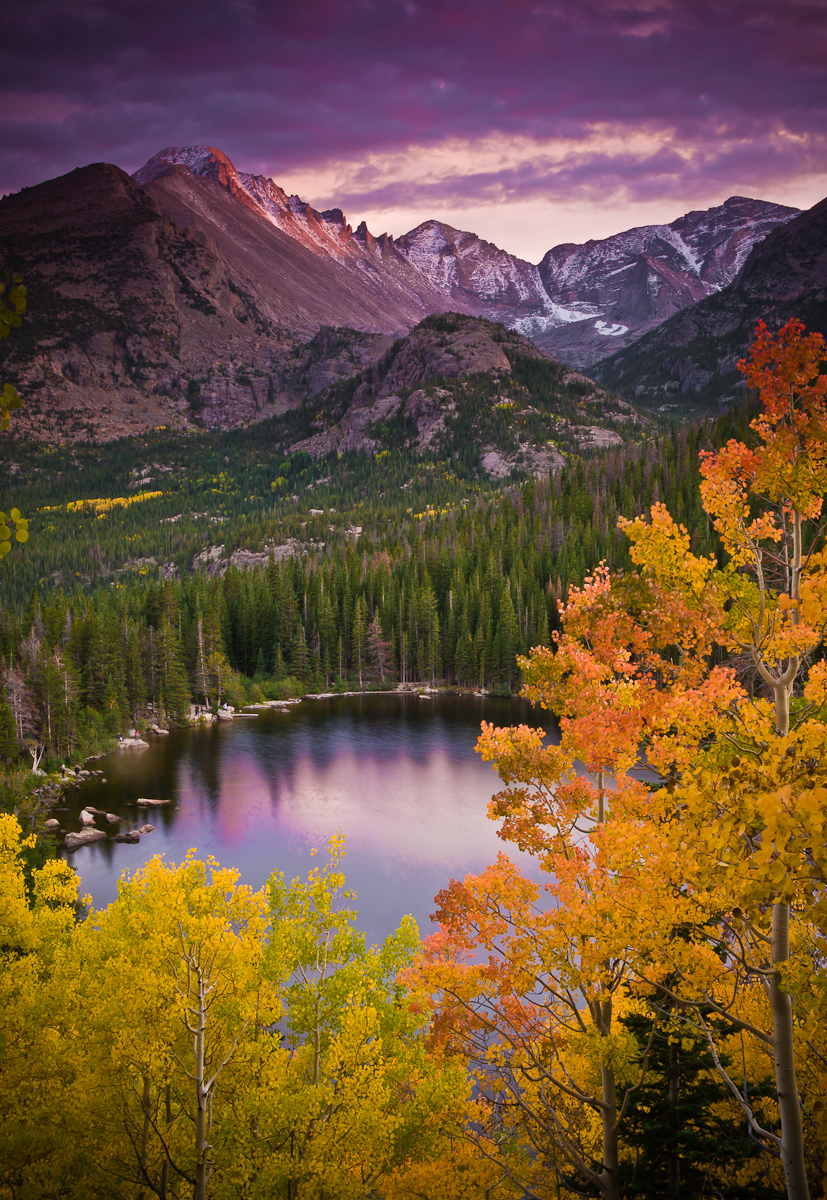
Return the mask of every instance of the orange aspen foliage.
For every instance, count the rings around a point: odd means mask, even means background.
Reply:
[[[630,540],[635,573],[613,578],[603,565],[571,595],[551,647],[537,647],[522,661],[526,696],[557,714],[561,726],[560,745],[544,745],[544,730],[483,728],[478,748],[505,784],[489,808],[502,837],[535,854],[553,877],[548,910],[507,860],[439,896],[444,930],[430,945],[420,972],[436,996],[439,1037],[454,1038],[499,1082],[541,1062],[554,1119],[522,1130],[533,1146],[546,1135],[546,1155],[560,1179],[568,1169],[610,1197],[622,1148],[622,1119],[575,1144],[561,1071],[579,1079],[569,1062],[574,1031],[596,1030],[601,1080],[571,1093],[594,1114],[617,1110],[620,1083],[631,1076],[610,1047],[617,1028],[599,1005],[628,1002],[654,987],[709,1044],[731,1102],[738,1106],[791,1200],[807,1200],[820,1168],[825,1055],[827,895],[827,667],[811,656],[820,650],[827,621],[827,553],[818,521],[827,487],[827,382],[824,339],[792,320],[775,335],[759,324],[750,358],[738,365],[762,401],[751,446],[735,442],[701,456],[702,498],[725,551],[724,561],[693,555],[689,533],[658,503],[646,519],[619,522]],[[732,1023],[754,1068],[775,1074],[776,1113],[762,1111],[728,1070],[704,1014],[712,1011]],[[642,756],[661,781],[646,787],[628,774]]]

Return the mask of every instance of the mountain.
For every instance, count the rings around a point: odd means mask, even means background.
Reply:
[[[150,427],[233,427],[284,410],[325,385],[324,370],[348,373],[377,363],[395,337],[406,334],[430,314],[448,310],[501,322],[569,364],[592,363],[605,354],[606,343],[621,346],[729,280],[752,246],[794,210],[737,197],[704,213],[691,213],[669,226],[646,227],[582,246],[555,247],[535,266],[467,232],[430,220],[398,239],[350,226],[339,208],[319,212],[266,177],[239,172],[223,152],[207,146],[163,149],[131,178],[114,165],[94,164],[0,200],[0,265],[23,273],[30,290],[30,310],[20,335],[7,340],[0,351],[5,376],[28,398],[15,429],[39,438],[111,440]],[[355,331],[348,350],[305,376],[298,347],[330,327]]]
[[[267,410],[278,376],[279,361],[290,352],[287,334],[264,316],[227,270],[216,249],[198,228],[185,232],[125,173],[113,165],[95,164],[0,200],[0,262],[23,274],[29,290],[29,308],[22,327],[3,343],[3,378],[14,381],[27,402],[15,419],[14,430],[44,440],[108,440],[158,426],[190,428],[196,407],[209,397],[221,398],[228,420],[239,423]]]
[[[691,212],[668,225],[638,227],[599,241],[559,245],[548,251],[538,266],[512,256],[474,235],[433,220],[398,238],[395,246],[455,305],[481,303],[483,316],[505,323],[574,366],[586,367],[606,356],[607,344],[617,347],[630,344],[671,315],[730,284],[753,247],[773,229],[793,218],[799,210],[758,200],[734,196],[716,208]]]
[[[679,312],[626,349],[603,360],[592,369],[600,380],[640,405],[687,416],[726,404],[743,395],[744,382],[735,365],[748,349],[756,323],[762,318],[775,329],[792,317],[799,317],[809,329],[827,333],[827,199],[775,230],[753,247],[736,277],[728,287]]]
[[[427,313],[449,309],[505,323],[575,366],[586,366],[605,356],[607,341],[619,349],[678,311],[730,283],[754,245],[799,210],[737,196],[710,210],[690,212],[668,225],[639,227],[600,241],[556,246],[536,266],[470,233],[432,219],[395,240],[386,233],[375,239],[363,222],[354,232],[339,208],[319,212],[296,196],[289,196],[269,178],[239,172],[223,152],[206,146],[166,148],[133,176],[183,230],[193,223],[206,232],[268,316],[303,334],[325,323],[390,333],[409,329]],[[315,271],[294,258],[298,245],[316,257]]]
[[[677,312],[731,283],[753,246],[777,226],[793,218],[798,210],[757,200],[733,196],[718,207],[688,213],[672,223],[635,228],[603,240],[577,245],[564,244],[548,251],[539,265],[539,274],[555,309],[550,318],[521,323],[517,328],[568,362],[587,367],[606,355],[608,345],[618,349],[633,342]]]
[[[447,300],[451,308],[480,313],[488,319],[516,327],[523,321],[547,317],[550,310],[549,300],[537,267],[505,251],[471,233],[458,230],[442,222],[431,220],[397,239],[396,247]]]
[[[265,318],[307,339],[325,324],[391,334],[405,333],[428,313],[445,308],[444,294],[396,249],[392,236],[374,237],[362,223],[354,232],[339,208],[319,212],[295,196],[288,197],[271,179],[239,172],[223,152],[206,146],[164,149],[135,174],[134,180],[182,230],[195,227],[206,236],[239,285],[253,297]],[[468,311],[482,312],[478,301]]]

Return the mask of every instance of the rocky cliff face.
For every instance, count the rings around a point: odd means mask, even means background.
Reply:
[[[827,199],[778,228],[753,247],[731,285],[680,312],[628,348],[596,365],[595,374],[610,386],[643,406],[689,415],[728,404],[744,394],[742,378],[735,363],[746,354],[758,319],[775,328],[796,315],[811,329],[827,333]]]
[[[425,318],[406,338],[393,342],[381,357],[351,377],[349,387],[341,388],[341,380],[304,402],[292,416],[298,430],[312,429],[306,435],[288,439],[292,448],[318,457],[350,451],[372,454],[403,445],[422,453],[431,452],[450,458],[479,447],[483,469],[493,478],[504,478],[514,471],[544,474],[563,465],[565,454],[622,444],[626,438],[638,436],[648,425],[631,405],[577,373],[504,326],[453,312]],[[338,339],[330,336],[318,353],[331,354]]]

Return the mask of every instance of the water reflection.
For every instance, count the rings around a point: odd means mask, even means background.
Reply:
[[[113,899],[120,872],[137,868],[158,852],[178,863],[190,847],[239,869],[242,879],[258,888],[276,867],[290,877],[308,872],[311,846],[321,849],[337,829],[347,836],[347,881],[356,892],[361,925],[371,939],[383,937],[410,911],[427,934],[434,894],[452,878],[483,868],[504,848],[485,812],[498,779],[473,751],[481,718],[501,724],[545,722],[522,701],[441,697],[425,701],[413,696],[377,695],[303,702],[286,712],[271,712],[206,729],[182,731],[156,741],[148,751],[112,755],[101,761],[108,783],[82,784],[65,815],[68,828],[77,828],[77,811],[87,803],[123,816],[122,828],[150,821],[156,829],[136,846],[103,841],[77,851],[71,858],[96,906]],[[137,797],[170,798],[171,804],[151,810],[137,808]],[[507,848],[529,874],[540,877],[532,860]]]

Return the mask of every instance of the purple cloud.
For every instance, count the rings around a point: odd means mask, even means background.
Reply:
[[[537,154],[498,170],[463,161],[456,173],[417,181],[366,176],[338,199],[351,210],[389,206],[414,196],[437,205],[462,201],[497,203],[539,196],[575,199],[619,190],[629,197],[673,197],[710,188],[724,196],[733,180],[789,180],[823,170],[827,116],[827,13],[819,0],[557,0],[230,0],[29,0],[6,11],[0,54],[0,191],[13,190],[101,158],[134,170],[162,146],[205,142],[222,148],[241,168],[275,175],[378,155],[495,137],[536,140]],[[651,149],[605,151],[594,127],[651,134]],[[573,150],[567,161],[548,160],[543,144],[564,138]]]

